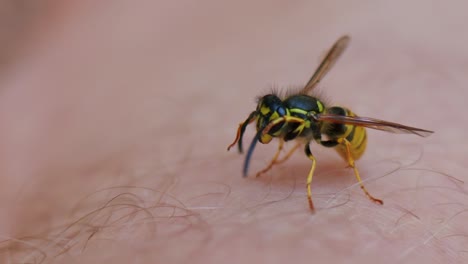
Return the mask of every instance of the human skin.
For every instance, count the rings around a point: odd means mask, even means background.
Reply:
[[[466,154],[468,145],[464,140],[468,119],[464,112],[468,65],[465,3],[440,4],[425,1],[380,3],[365,1],[343,4],[338,2],[198,1],[155,2],[147,1],[72,2],[48,1],[36,11],[25,9],[23,16],[34,16],[24,26],[21,34],[5,35],[10,44],[1,68],[0,137],[0,233],[5,240],[2,245],[2,261],[68,263],[281,263],[289,262],[308,263],[462,263],[468,259],[466,185]],[[375,196],[384,200],[384,206],[377,205],[368,200],[358,186],[352,172],[334,151],[312,144],[312,150],[318,161],[312,189],[316,212],[312,214],[307,205],[305,181],[311,163],[300,149],[289,161],[275,167],[261,178],[254,178],[255,172],[267,165],[276,148],[276,142],[256,147],[248,179],[240,177],[244,156],[225,149],[234,138],[237,126],[256,106],[255,97],[267,93],[271,87],[280,88],[304,84],[332,43],[342,34],[349,34],[352,39],[347,51],[319,86],[325,101],[347,106],[360,115],[397,122],[436,131],[429,138],[370,131],[367,153],[357,163],[368,190]],[[244,145],[248,145],[254,133],[253,125],[246,133]]]

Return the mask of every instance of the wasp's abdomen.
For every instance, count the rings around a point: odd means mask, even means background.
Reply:
[[[360,158],[364,154],[367,144],[367,135],[365,127],[346,124],[327,123],[322,126],[322,133],[326,135],[333,140],[337,140],[341,138],[345,138],[350,144],[350,153],[353,159],[356,160]],[[332,114],[349,116],[354,117],[357,115],[347,108],[334,106],[336,107],[331,107],[326,110],[327,114]],[[338,144],[335,148],[338,153],[346,160],[346,148],[343,144]]]

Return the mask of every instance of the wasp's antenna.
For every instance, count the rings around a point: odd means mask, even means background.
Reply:
[[[257,111],[253,111],[245,121],[239,125],[237,132],[236,137],[233,143],[230,144],[227,149],[229,151],[237,142],[238,146],[238,149],[239,153],[243,153],[243,136],[245,132],[246,128],[249,124],[255,120],[258,114]]]
[[[255,148],[255,147],[261,136],[263,131],[263,129],[262,129],[257,132],[250,145],[244,162],[243,171],[243,177],[247,177],[248,170],[250,163],[251,157]]]

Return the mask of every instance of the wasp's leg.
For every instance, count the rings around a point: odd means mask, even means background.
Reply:
[[[298,141],[295,146],[289,150],[287,154],[281,159],[276,161],[275,164],[279,164],[284,162],[289,159],[292,155],[301,145],[300,141],[299,143]]]
[[[275,154],[267,167],[258,172],[257,171],[256,177],[259,177],[260,175],[265,173],[270,170],[273,166],[273,165],[277,163],[277,160],[281,151],[282,151],[284,143],[284,140],[282,139],[279,140],[279,145],[277,150]]]
[[[229,151],[239,140],[241,132],[241,130],[243,123],[240,123],[238,127],[238,128],[235,139],[228,147],[227,150]]]
[[[344,144],[346,151],[346,157],[349,167],[353,168],[355,176],[359,183],[361,188],[369,199],[374,202],[378,204],[383,205],[383,201],[372,196],[367,190],[364,185],[362,181],[359,173],[355,165],[355,161],[352,157],[350,149],[350,142],[344,138],[342,138],[338,140],[340,144]]]
[[[271,129],[276,125],[283,122],[290,123],[295,123],[304,124],[305,122],[305,120],[297,117],[291,116],[282,116],[270,122],[262,131],[262,133],[263,135],[268,134]]]
[[[270,170],[273,166],[284,162],[290,158],[295,151],[299,148],[301,144],[298,141],[294,147],[290,149],[286,155],[281,159],[278,160],[280,152],[282,151],[284,143],[284,139],[280,139],[278,149],[274,156],[267,167],[262,170],[258,172],[257,171],[256,177],[258,177]]]
[[[307,196],[309,204],[310,209],[313,213],[315,211],[312,199],[311,188],[311,186],[312,180],[316,165],[316,160],[311,151],[309,146],[310,142],[307,142],[305,146],[305,152],[307,156],[312,162],[311,168],[308,175],[307,180],[306,186],[307,190]]]
[[[238,149],[241,154],[243,152],[242,143],[242,138],[246,128],[250,123],[254,121],[257,116],[257,112],[255,111],[253,111],[246,120],[242,123],[240,123],[238,128],[235,140],[229,145],[227,149],[229,151],[236,143],[240,143],[238,145]]]

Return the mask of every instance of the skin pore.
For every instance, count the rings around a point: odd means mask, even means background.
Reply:
[[[11,17],[32,16],[19,33],[3,36],[9,43],[1,68],[0,137],[0,226],[2,263],[187,263],[226,263],[344,262],[351,260],[355,263],[462,263],[468,259],[466,152],[464,133],[468,128],[468,118],[464,116],[468,37],[464,32],[466,4],[450,6],[425,1],[377,3],[364,0],[360,3],[236,1],[187,1],[174,2],[82,1],[74,3],[49,1]],[[351,36],[350,46],[320,85],[319,96],[331,105],[345,105],[358,114],[436,131],[428,138],[369,131],[368,149],[357,165],[369,193],[385,202],[381,207],[368,200],[357,184],[352,171],[333,150],[311,145],[318,164],[312,184],[312,196],[317,211],[312,216],[308,208],[305,185],[310,164],[301,147],[289,160],[256,179],[254,174],[266,166],[276,150],[278,141],[256,146],[247,180],[240,176],[244,156],[225,149],[233,139],[238,125],[256,106],[254,98],[270,90],[304,85],[329,47],[343,33]],[[255,131],[252,124],[247,130],[244,145],[250,143]]]

